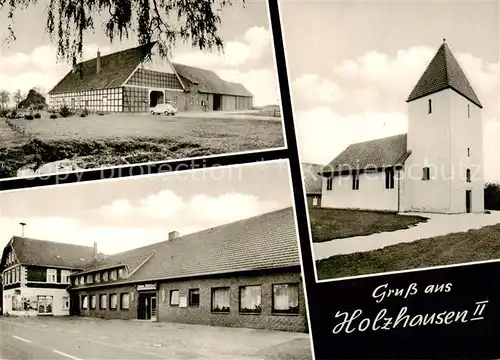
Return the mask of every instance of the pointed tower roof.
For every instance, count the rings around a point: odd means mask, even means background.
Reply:
[[[459,64],[453,55],[446,42],[443,42],[432,60],[409,96],[407,102],[429,95],[436,92],[450,88],[463,96],[481,108],[483,108],[479,100]]]

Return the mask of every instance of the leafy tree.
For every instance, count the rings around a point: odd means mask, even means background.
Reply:
[[[140,46],[156,41],[161,56],[168,56],[176,41],[190,42],[192,46],[201,50],[206,49],[211,50],[215,46],[219,51],[223,51],[223,42],[219,34],[218,28],[221,23],[220,11],[226,7],[232,5],[232,0],[47,0],[47,8],[46,29],[53,41],[57,42],[58,56],[76,65],[83,56],[84,36],[86,32],[95,30],[95,23],[100,20],[104,25],[106,37],[112,42],[117,37],[121,40],[130,37],[133,32]],[[37,4],[38,0],[0,0],[0,9],[6,9],[10,23],[5,25],[9,34],[7,40],[15,41],[16,37],[13,25],[15,14]],[[151,54],[151,49],[145,49],[147,57]]]
[[[21,93],[21,90],[17,90],[13,95],[13,100],[16,104],[16,107],[18,107],[20,102],[23,100],[23,97]]]
[[[0,92],[0,107],[5,108],[7,108],[10,101],[10,95],[8,91],[3,90],[1,91]]]

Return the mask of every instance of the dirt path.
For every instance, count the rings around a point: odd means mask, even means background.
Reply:
[[[22,144],[28,141],[28,138],[21,134],[17,132],[12,130],[4,118],[0,118],[0,147],[8,147]]]

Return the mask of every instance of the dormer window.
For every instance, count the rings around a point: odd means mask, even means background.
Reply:
[[[52,283],[56,283],[57,281],[57,270],[55,269],[47,269],[47,275],[46,282]]]
[[[94,276],[94,281],[96,282],[100,282],[100,273],[96,273]]]
[[[110,273],[110,280],[117,280],[117,270],[112,270]]]
[[[88,274],[87,277],[86,282],[89,283],[93,283],[93,276],[90,274]]]
[[[106,270],[103,274],[102,279],[104,281],[108,281],[108,273]]]
[[[83,285],[85,284],[85,278],[82,274],[82,276],[80,276],[80,284]]]
[[[428,99],[428,113],[431,114],[432,112],[432,100],[430,99]]]
[[[76,277],[74,279],[74,285],[79,285],[79,279],[80,278]]]
[[[118,278],[121,279],[125,278],[124,273],[125,275],[125,272],[123,268],[120,268],[118,271]]]

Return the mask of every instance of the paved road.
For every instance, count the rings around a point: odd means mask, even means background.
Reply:
[[[3,360],[13,359],[17,360],[40,359],[71,359],[75,360],[82,359],[165,359],[161,355],[153,352],[129,349],[126,345],[121,346],[103,341],[100,336],[96,334],[94,338],[78,334],[78,330],[71,332],[67,332],[55,331],[49,327],[40,327],[12,322],[2,322],[0,324],[0,358]]]
[[[183,324],[91,319],[74,317],[59,318],[55,317],[37,317],[33,318],[0,318],[0,359],[56,359],[90,360],[101,359],[152,359],[193,359],[278,360],[283,359],[308,360],[312,358],[308,334],[247,329],[226,328]]]

